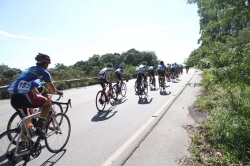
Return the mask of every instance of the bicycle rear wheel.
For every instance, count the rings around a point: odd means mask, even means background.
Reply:
[[[11,117],[8,122],[7,127],[7,131],[13,129],[17,128],[20,124],[22,120],[21,119],[18,113],[19,112],[15,112]],[[8,135],[9,141],[11,141],[13,137],[12,132],[9,132]],[[16,144],[15,140],[14,139],[13,144]]]
[[[137,81],[136,79],[134,87],[136,94],[138,94],[139,93],[139,89],[137,89]]]
[[[54,116],[54,118],[52,117],[50,121],[50,122],[46,128],[45,132],[47,136],[46,136],[45,140],[45,144],[48,150],[53,153],[57,153],[61,151],[65,147],[68,142],[70,136],[71,130],[71,126],[70,121],[67,115],[65,114],[60,113],[51,116]]]
[[[143,90],[144,98],[148,97],[147,96],[148,92],[148,83],[144,81],[142,81],[143,88],[144,92]]]
[[[16,129],[12,129],[5,132],[0,135],[0,165],[8,166],[11,165],[26,165],[29,160],[30,156],[30,151],[29,151],[31,147],[31,143],[27,136],[23,134],[23,138],[25,141],[26,142],[24,151],[22,150],[16,146],[13,142],[19,142],[18,137],[19,133]],[[10,135],[14,136],[13,137],[10,142],[8,136]],[[17,153],[15,155],[15,152],[17,149]]]
[[[127,88],[125,83],[123,82],[121,86],[121,93],[122,97],[125,97],[126,96]]]
[[[117,87],[113,87],[113,90],[111,94],[109,94],[109,101],[112,106],[113,106],[117,103],[116,102],[118,96],[118,92],[116,88]]]
[[[105,94],[103,94],[103,95],[102,94],[102,91],[99,91],[96,96],[96,107],[99,112],[103,111],[106,105],[105,98]],[[102,100],[102,102],[98,101],[101,99],[102,99]],[[101,95],[103,96],[101,97],[103,98],[100,97],[102,96]]]

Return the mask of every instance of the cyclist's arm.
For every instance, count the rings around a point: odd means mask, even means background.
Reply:
[[[55,93],[59,92],[55,87],[53,83],[51,82],[47,83],[46,82],[47,88],[48,86],[49,91],[51,94],[55,94]]]

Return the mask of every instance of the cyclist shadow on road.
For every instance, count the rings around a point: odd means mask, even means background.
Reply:
[[[115,104],[118,105],[123,103],[127,101],[129,99],[125,99],[125,97],[123,97],[121,98],[116,100]]]
[[[110,108],[106,111],[99,112],[90,120],[93,122],[104,121],[109,119],[113,117],[117,112],[118,111],[111,112],[113,111],[112,107]]]
[[[63,150],[53,155],[49,158],[42,164],[41,165],[41,166],[50,165],[50,166],[54,165],[65,155],[66,151],[66,149],[63,149]]]
[[[164,96],[172,94],[171,93],[171,91],[167,92],[168,91],[164,91],[160,93],[160,94]]]
[[[141,98],[143,99],[139,99],[138,104],[150,104],[152,102],[153,98],[152,97],[149,101],[148,98]]]

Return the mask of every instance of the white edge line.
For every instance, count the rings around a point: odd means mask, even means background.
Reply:
[[[129,138],[125,143],[110,156],[102,165],[103,166],[108,166],[112,165],[115,160],[128,148],[130,144],[136,140],[139,135],[151,124],[154,119],[154,118],[151,117],[148,121]],[[178,89],[177,94],[176,92],[174,96],[172,96],[153,116],[156,116],[160,114],[169,103],[173,101],[173,100],[183,88],[184,87],[182,87]]]

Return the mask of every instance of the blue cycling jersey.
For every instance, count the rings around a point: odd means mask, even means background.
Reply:
[[[158,71],[165,71],[167,68],[165,65],[158,65]]]
[[[40,67],[34,66],[29,68],[28,68],[20,74],[20,76],[8,86],[8,91],[13,94],[20,94],[25,93],[30,91],[35,87],[41,87],[42,83],[41,83],[40,79],[44,80],[46,83],[50,83],[51,81],[51,75],[44,69]]]

